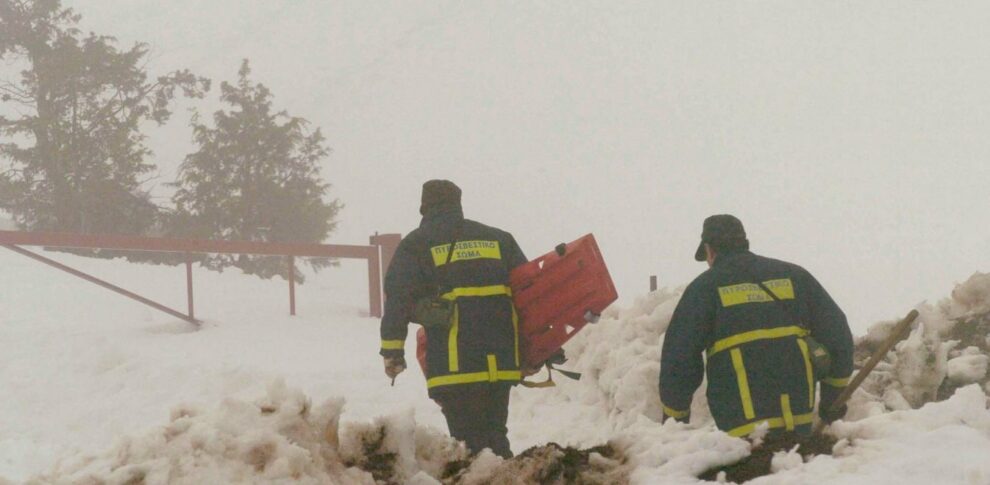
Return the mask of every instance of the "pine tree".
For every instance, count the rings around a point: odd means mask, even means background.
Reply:
[[[197,114],[192,124],[197,151],[187,156],[181,166],[174,196],[176,211],[168,225],[173,235],[197,238],[274,242],[322,242],[336,226],[335,217],[342,205],[336,200],[327,200],[329,185],[322,179],[319,163],[330,153],[319,129],[309,131],[307,120],[290,116],[284,111],[275,111],[272,105],[273,94],[264,85],[251,83],[249,61],[244,60],[239,70],[237,84],[221,83],[221,101],[230,107],[213,113],[213,127],[200,122]],[[217,269],[233,266],[265,278],[277,275],[288,276],[285,258],[214,255],[202,261],[208,268]],[[314,267],[326,266],[329,261],[310,261]]]
[[[182,70],[150,80],[144,67],[149,46],[140,43],[127,50],[119,50],[113,37],[93,34],[83,35],[76,26],[81,16],[62,6],[60,0],[0,0],[0,61],[22,69],[19,80],[0,79],[0,113],[18,113],[15,117],[0,116],[0,133],[7,139],[0,143],[0,161],[8,162],[0,174],[0,207],[8,211],[22,229],[92,233],[144,233],[155,221],[158,209],[150,200],[141,180],[154,170],[139,126],[146,120],[161,124],[169,119],[171,102],[179,90],[186,96],[201,97],[209,87],[209,81]]]

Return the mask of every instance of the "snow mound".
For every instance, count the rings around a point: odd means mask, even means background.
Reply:
[[[582,451],[553,444],[528,450],[516,458],[504,460],[487,451],[471,458],[464,446],[437,430],[416,425],[412,410],[365,423],[339,423],[345,402],[334,398],[314,408],[302,391],[288,388],[282,379],[271,383],[266,396],[252,403],[229,399],[210,413],[184,405],[173,409],[169,424],[138,437],[125,437],[105,453],[70,458],[59,462],[50,473],[29,479],[28,484],[92,483],[195,484],[212,483],[289,484],[467,484],[556,483],[615,484],[627,483],[629,468],[620,450],[608,445]]]
[[[300,391],[287,388],[281,380],[270,385],[267,396],[254,403],[228,399],[215,410],[206,412],[190,407],[176,407],[168,424],[139,437],[125,437],[105,453],[60,462],[50,474],[33,479],[28,483],[106,483],[189,484],[212,483],[375,483],[372,474],[343,464],[339,445],[338,424],[344,402],[340,399],[330,400],[314,408]]]
[[[949,297],[933,305],[924,303],[918,307],[920,315],[908,337],[896,345],[863,384],[854,399],[858,404],[855,417],[863,417],[885,411],[915,409],[927,403],[947,399],[962,387],[975,383],[988,388],[990,381],[987,370],[990,363],[990,274],[976,273],[965,282],[956,286]],[[895,322],[887,321],[872,326],[865,337],[858,340],[856,346],[857,367],[863,364],[889,334]]]

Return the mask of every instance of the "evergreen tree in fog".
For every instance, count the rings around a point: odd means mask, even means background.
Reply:
[[[22,229],[90,233],[145,233],[156,221],[158,210],[142,187],[156,167],[146,159],[150,154],[139,128],[144,121],[162,124],[169,119],[171,102],[177,93],[200,98],[209,87],[209,81],[182,70],[150,80],[145,68],[148,46],[140,43],[126,50],[119,50],[113,37],[94,34],[83,35],[76,27],[80,17],[57,0],[0,0],[0,59],[3,63],[0,89],[0,207],[8,211]]]
[[[243,60],[236,84],[221,83],[221,101],[230,107],[213,113],[213,127],[200,122],[198,115],[193,118],[194,141],[199,150],[187,156],[181,166],[174,196],[176,211],[168,225],[170,234],[183,237],[270,242],[322,242],[336,226],[335,218],[341,206],[337,200],[327,200],[329,185],[321,176],[319,163],[330,154],[319,128],[309,131],[306,120],[288,115],[285,111],[275,111],[272,105],[272,93],[264,85],[251,83],[248,60]],[[203,264],[212,270],[235,266],[247,272],[266,278],[277,275],[288,276],[286,258],[227,255],[212,255],[203,259]],[[331,264],[325,260],[310,260],[314,268]]]

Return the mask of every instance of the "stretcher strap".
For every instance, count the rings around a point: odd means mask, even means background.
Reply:
[[[520,382],[524,387],[531,388],[544,388],[555,387],[556,385],[552,377],[552,372],[556,371],[568,378],[575,380],[580,380],[582,374],[577,372],[563,370],[555,367],[551,364],[547,362],[546,367],[548,371],[548,376],[546,380],[541,382],[535,382],[523,380]]]

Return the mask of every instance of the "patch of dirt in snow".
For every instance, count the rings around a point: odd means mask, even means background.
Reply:
[[[571,447],[563,447],[556,443],[550,443],[545,445],[533,447],[510,459],[501,461],[498,465],[490,468],[483,474],[472,473],[474,467],[470,466],[444,480],[443,484],[471,485],[482,484],[501,485],[522,484],[541,484],[552,485],[561,484],[587,485],[628,484],[630,468],[622,452],[613,443],[582,450]]]
[[[796,453],[802,461],[821,454],[831,455],[837,440],[829,435],[821,434],[799,439],[784,435],[770,436],[754,444],[750,455],[736,463],[729,465],[710,469],[699,476],[700,479],[708,481],[741,483],[776,472],[774,465],[775,459],[780,459],[792,452]]]

